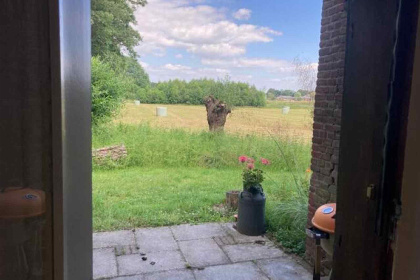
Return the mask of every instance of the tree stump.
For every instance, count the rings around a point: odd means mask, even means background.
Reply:
[[[231,111],[225,103],[219,100],[214,98],[213,96],[206,97],[205,104],[207,112],[207,118],[210,132],[211,131],[223,131],[227,116]]]
[[[235,210],[238,208],[238,204],[239,196],[240,191],[232,190],[234,191],[230,191],[226,192],[226,203],[227,207],[232,209]]]

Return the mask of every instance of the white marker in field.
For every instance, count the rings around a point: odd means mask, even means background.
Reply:
[[[165,117],[167,116],[167,107],[156,107],[156,116]]]
[[[282,108],[282,114],[288,114],[290,110],[290,107],[286,106]]]
[[[140,100],[136,100],[134,101],[135,105],[139,106],[141,104]]]

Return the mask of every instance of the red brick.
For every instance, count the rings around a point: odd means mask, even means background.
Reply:
[[[310,191],[308,199],[308,226],[310,226],[312,216],[318,206],[330,201],[335,201],[336,197],[336,183],[338,171],[340,134],[341,128],[342,100],[344,85],[344,76],[345,54],[347,25],[346,0],[324,0],[322,11],[318,74],[314,111],[313,138],[311,168],[313,172],[310,182]],[[313,240],[307,238],[306,243],[306,256],[313,261]]]

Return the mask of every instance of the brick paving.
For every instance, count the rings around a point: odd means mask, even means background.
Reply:
[[[240,234],[233,227],[233,223],[220,224],[214,223],[195,225],[182,225],[169,227],[149,228],[141,228],[133,230],[93,233],[93,269],[94,279],[125,280],[251,280],[309,280],[313,278],[306,268],[295,259],[285,253],[264,236],[256,237],[251,237]]]

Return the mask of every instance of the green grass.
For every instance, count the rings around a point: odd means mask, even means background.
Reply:
[[[171,225],[185,223],[194,223],[232,221],[232,213],[224,215],[212,209],[214,205],[222,203],[225,197],[225,192],[231,190],[241,190],[241,169],[174,168],[165,169],[133,167],[121,170],[103,170],[94,172],[93,177],[94,230],[99,231],[125,229],[129,229],[137,227]],[[284,172],[267,172],[267,180],[263,184],[267,199],[267,219],[272,228],[278,226],[276,220],[279,201],[289,201],[296,196],[296,192],[293,188],[293,179],[290,173]]]
[[[128,157],[120,162],[108,162],[102,165],[94,164],[93,181],[94,231],[102,231],[177,224],[232,221],[232,213],[223,214],[213,209],[214,205],[222,203],[228,190],[240,190],[242,185],[241,178],[242,167],[238,162],[238,156],[243,154],[257,158],[264,157],[272,160],[272,165],[264,169],[266,179],[263,184],[267,199],[267,220],[270,232],[286,247],[297,253],[302,253],[304,249],[304,227],[306,222],[308,174],[304,172],[309,165],[310,155],[310,146],[302,142],[293,141],[289,139],[273,139],[269,137],[222,134],[214,134],[206,132],[189,132],[179,129],[171,130],[155,128],[145,125],[110,125],[94,129],[93,140],[94,148],[124,143],[128,151]]]
[[[94,168],[102,168],[129,167],[134,166],[164,168],[173,167],[196,167],[215,168],[238,167],[238,156],[243,155],[251,156],[257,159],[261,157],[268,158],[272,163],[270,168],[279,171],[288,171],[287,162],[291,162],[296,170],[304,172],[309,166],[310,154],[310,145],[302,141],[296,141],[286,138],[275,138],[250,135],[245,136],[226,134],[217,134],[206,132],[189,132],[182,129],[173,129],[153,128],[147,125],[125,125],[119,124],[94,129],[93,146],[98,147],[119,144],[125,144],[129,156],[117,166],[113,164],[100,166],[95,165]],[[284,153],[281,153],[275,141],[277,141]]]

